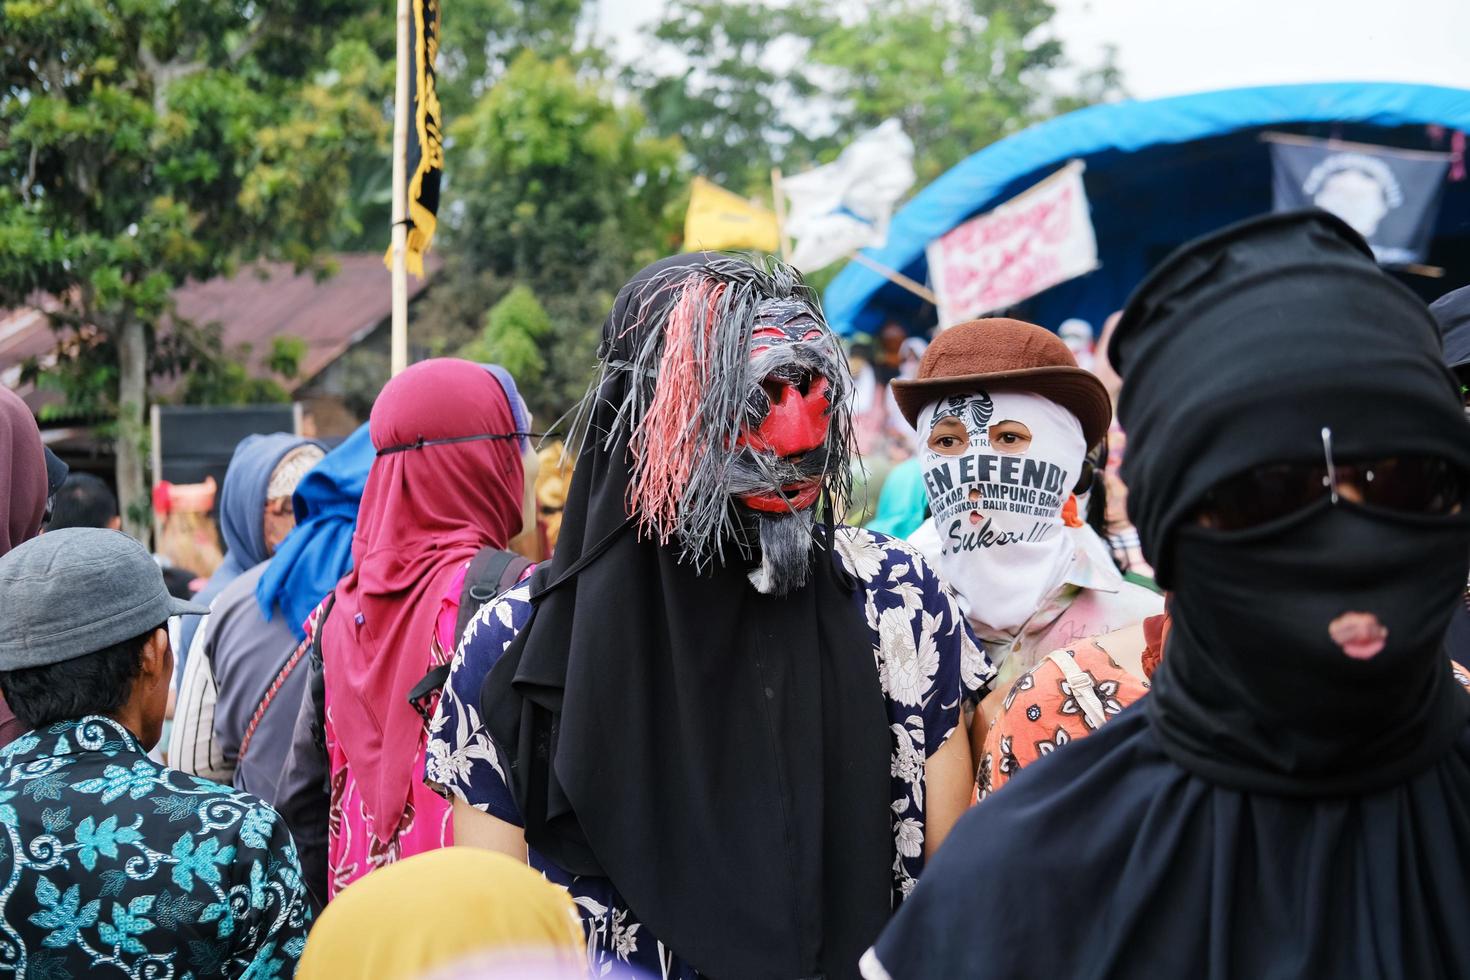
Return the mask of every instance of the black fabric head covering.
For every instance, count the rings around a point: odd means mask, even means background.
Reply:
[[[1125,383],[1119,413],[1130,442],[1124,469],[1131,515],[1161,584],[1172,589],[1175,627],[1148,706],[1168,747],[1181,762],[1219,782],[1261,791],[1309,794],[1357,792],[1398,781],[1443,753],[1470,710],[1444,668],[1443,637],[1470,551],[1465,514],[1446,519],[1380,513],[1323,499],[1313,514],[1292,515],[1265,527],[1225,534],[1192,527],[1191,515],[1211,486],[1258,466],[1283,462],[1323,463],[1323,427],[1330,429],[1336,462],[1416,453],[1443,457],[1470,471],[1470,436],[1439,346],[1438,331],[1423,302],[1379,270],[1361,237],[1336,217],[1317,210],[1273,215],[1239,224],[1182,248],[1151,275],[1130,298],[1110,349]],[[1365,662],[1348,658],[1329,638],[1326,624],[1351,611],[1373,612],[1390,631],[1386,650]]]
[[[1470,560],[1468,517],[1404,514],[1327,499],[1257,528],[1228,532],[1195,526],[1190,518],[1204,491],[1222,479],[1271,461],[1322,461],[1321,427],[1331,426],[1339,460],[1425,452],[1470,465],[1470,438],[1426,308],[1377,269],[1358,235],[1335,218],[1316,211],[1259,218],[1189,244],[1170,258],[1134,293],[1110,350],[1125,380],[1120,417],[1130,439],[1125,467],[1131,514],[1172,598],[1173,629],[1151,693],[1096,733],[1028,767],[960,822],[874,950],[891,977],[1470,977],[1470,947],[1462,935],[1470,904],[1470,700],[1453,680],[1440,640]],[[1345,610],[1371,610],[1389,629],[1378,655],[1356,660],[1330,642],[1324,624]],[[1004,939],[977,950],[973,929],[1003,927]]]
[[[1470,285],[1443,295],[1430,306],[1430,310],[1439,324],[1442,331],[1445,363],[1465,382],[1470,382]]]
[[[1183,246],[1134,290],[1108,349],[1113,366],[1125,380],[1118,413],[1130,441],[1122,475],[1129,488],[1129,511],[1160,586],[1169,587],[1172,574],[1168,537],[1218,481],[1268,462],[1323,460],[1320,428],[1330,426],[1339,458],[1390,453],[1438,453],[1463,462],[1470,450],[1459,431],[1438,426],[1405,426],[1418,412],[1444,423],[1455,402],[1442,362],[1438,332],[1422,301],[1375,266],[1369,246],[1348,225],[1329,213],[1314,209],[1247,220]],[[1397,412],[1379,410],[1378,399],[1395,399]]]
[[[511,777],[530,845],[569,873],[607,876],[651,935],[710,977],[855,976],[857,957],[876,936],[891,908],[893,846],[889,818],[890,735],[861,605],[831,550],[830,525],[820,529],[809,584],[782,599],[757,593],[742,561],[681,562],[679,549],[634,532],[628,510],[630,420],[617,417],[637,372],[615,369],[604,374],[571,486],[556,554],[532,577],[533,616],[489,675],[481,693],[486,725],[511,762]],[[601,358],[613,366],[628,364],[684,281],[729,258],[696,253],[664,260],[644,270],[621,291],[604,330]]]

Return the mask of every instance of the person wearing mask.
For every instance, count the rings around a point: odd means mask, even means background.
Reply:
[[[7,968],[25,977],[191,975],[197,977],[290,976],[305,942],[310,914],[293,843],[277,813],[255,798],[156,764],[146,754],[160,738],[173,664],[166,623],[171,616],[201,612],[204,607],[170,597],[158,567],[143,546],[119,531],[69,527],[29,540],[0,559],[0,689],[28,730],[0,751],[0,881],[7,882],[0,906],[0,950]]]
[[[41,533],[49,504],[50,483],[48,460],[34,416],[21,398],[7,388],[0,387],[0,556]],[[24,732],[26,728],[0,696],[0,747]]]
[[[850,476],[852,409],[841,349],[799,273],[784,264],[696,252],[659,261],[624,286],[602,331],[601,374],[580,412],[582,439],[556,552],[530,579],[481,609],[465,635],[430,729],[426,778],[452,800],[456,841],[516,856],[570,891],[579,907],[597,975],[636,969],[667,977],[855,977],[858,959],[970,800],[974,774],[960,716],[993,675],[950,596],[920,556],[901,542],[835,522]]]
[[[1092,326],[1086,321],[1079,318],[1068,318],[1059,325],[1056,332],[1059,337],[1072,353],[1077,365],[1084,370],[1093,371],[1094,366],[1096,342]]]
[[[409,857],[351,884],[326,908],[312,930],[296,980],[374,980],[378,978],[473,977],[483,980],[574,980],[586,976],[586,950],[575,905],[566,891],[552,884],[518,860],[478,848],[450,847]],[[406,896],[434,896],[434,901],[405,901]]]
[[[1036,665],[1049,652],[1090,636],[1122,628],[1162,611],[1161,597],[1122,578],[1096,533],[1080,519],[1076,497],[1092,483],[1086,450],[1103,438],[1112,414],[1107,394],[1097,377],[1077,367],[1065,343],[1043,328],[1012,319],[989,319],[960,324],[943,331],[926,352],[917,378],[893,384],[897,403],[920,434],[923,478],[933,516],[908,538],[955,590],[971,626],[1000,670],[999,684],[971,731],[977,758],[987,729],[1012,681]]]
[[[534,496],[537,508],[536,530],[539,538],[539,553],[544,559],[554,553],[561,526],[561,521],[574,464],[574,460],[566,450],[562,441],[557,440],[542,447],[537,453],[537,474],[534,485]]]
[[[1441,297],[1431,305],[1430,310],[1440,325],[1446,364],[1456,376],[1467,415],[1470,416],[1470,287],[1462,287]],[[1446,643],[1450,656],[1463,667],[1470,668],[1470,581],[1458,600],[1446,637]]]
[[[53,499],[51,517],[46,526],[48,531],[71,527],[103,528],[116,530],[121,528],[121,518],[116,496],[104,481],[92,474],[78,472],[69,474]]]
[[[267,621],[255,598],[255,590],[274,552],[295,525],[291,499],[297,484],[326,454],[321,444],[285,433],[246,436],[236,448],[219,497],[220,527],[229,547],[223,562],[195,600],[209,604],[210,612],[193,635],[194,656],[182,667],[169,743],[169,762],[183,771],[229,785],[233,782],[242,740],[257,705],[298,643],[283,620]],[[252,767],[259,776],[249,784],[257,794],[272,800],[286,744],[267,739]],[[290,692],[299,700],[299,685]],[[185,628],[181,644],[191,635]]]
[[[1167,259],[1132,295],[1109,354],[1127,383],[1120,410],[1131,441],[1125,472],[1143,548],[1170,595],[1171,629],[1149,694],[1088,737],[1042,761],[971,812],[864,962],[869,980],[933,977],[1465,977],[1470,971],[1462,925],[1470,907],[1470,704],[1444,656],[1444,632],[1470,567],[1470,453],[1462,404],[1426,305],[1379,268],[1367,243],[1340,219],[1317,210],[1254,218],[1190,243]],[[976,945],[976,922],[1005,923],[993,942]]]
[[[279,804],[302,846],[325,859],[325,868],[308,863],[309,884],[326,900],[376,867],[454,843],[449,804],[422,783],[427,718],[435,699],[431,674],[448,663],[457,642],[467,574],[480,555],[503,555],[508,542],[534,519],[525,486],[523,456],[528,436],[522,405],[504,370],[448,358],[419,362],[388,381],[374,404],[369,425],[375,456],[364,490],[352,543],[353,568],[309,617],[301,650],[308,653],[308,674],[278,792]]]

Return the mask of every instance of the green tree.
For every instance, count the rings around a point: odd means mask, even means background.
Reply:
[[[489,310],[483,334],[457,352],[459,357],[483,363],[492,362],[504,366],[517,380],[518,384],[533,385],[539,381],[545,369],[545,362],[537,343],[550,332],[551,324],[549,317],[533,291],[525,285],[517,285]]]
[[[126,526],[134,534],[146,534],[145,411],[150,373],[216,365],[224,355],[215,336],[172,315],[171,291],[184,280],[230,272],[238,259],[267,254],[308,266],[331,233],[345,198],[350,162],[385,139],[385,67],[371,45],[341,33],[342,26],[369,8],[363,0],[327,0],[306,6],[285,0],[131,0],[127,3],[80,0],[8,0],[0,8],[0,304],[17,305],[45,292],[59,304],[49,312],[60,339],[51,381],[75,403],[116,414],[117,480]]]
[[[572,56],[578,25],[583,15],[584,0],[455,0],[442,6],[440,44],[436,68],[437,90],[446,122],[462,118],[505,72],[516,53],[531,49],[544,57]],[[338,251],[371,251],[387,248],[391,218],[392,176],[391,146],[385,141],[356,156],[350,166],[350,190],[331,243]],[[392,4],[379,4],[343,24],[342,36],[370,45],[391,73],[394,56],[395,29]],[[387,78],[382,91],[392,93],[393,78]]]
[[[702,175],[741,194],[768,193],[771,167],[804,168],[830,141],[831,124],[805,110],[823,91],[798,63],[811,40],[835,25],[819,4],[780,6],[757,0],[674,0],[648,35],[661,56],[624,70],[624,81],[638,93],[658,133],[679,136]]]
[[[658,131],[683,136],[697,171],[746,194],[761,185],[772,163],[795,173],[816,159],[830,159],[854,136],[888,118],[898,118],[915,144],[920,187],[969,154],[1042,118],[1121,94],[1120,78],[1110,58],[1098,67],[1071,76],[1062,43],[1049,31],[1054,8],[1050,0],[820,0],[802,5],[774,5],[756,0],[676,0],[648,36],[658,52],[645,63],[676,68],[631,70],[626,77],[647,102]]]
[[[569,58],[545,59],[528,50],[517,57],[502,78],[464,116],[450,123],[441,245],[445,264],[427,298],[418,305],[412,330],[416,338],[429,338],[435,352],[457,351],[480,332],[487,311],[518,285],[528,288],[543,306],[550,324],[540,339],[545,368],[538,381],[522,388],[535,414],[554,420],[581,395],[594,367],[598,329],[619,286],[641,265],[676,248],[677,203],[684,187],[679,141],[652,137],[640,108],[614,100],[611,88],[595,76],[580,77]],[[487,359],[501,361],[510,354],[489,345],[480,349]]]
[[[843,131],[852,134],[897,117],[916,146],[916,166],[920,187],[983,146],[1061,111],[1116,94],[1111,84],[1065,94],[1059,92],[1058,70],[1067,66],[1062,43],[1046,29],[1055,11],[1049,0],[974,0],[959,4],[941,0],[904,0],[869,4],[864,16],[837,23],[813,38],[807,63],[831,70],[834,96],[843,102]],[[1101,77],[1094,72],[1084,76],[1090,83]]]

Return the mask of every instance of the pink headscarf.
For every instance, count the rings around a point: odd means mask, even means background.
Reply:
[[[410,789],[423,723],[405,698],[424,673],[441,597],[459,566],[487,544],[502,548],[522,526],[523,472],[518,440],[511,438],[442,443],[377,456],[368,475],[353,539],[353,570],[336,586],[336,602],[323,631],[324,679],[341,714],[336,729],[380,840],[389,840],[399,825]],[[370,434],[377,451],[417,442],[516,432],[516,427],[505,389],[484,367],[458,359],[432,359],[410,367],[385,385],[371,413]]]
[[[48,487],[43,446],[36,421],[22,399],[7,388],[0,387],[0,556],[40,533],[45,511]],[[27,729],[0,698],[0,745],[7,744]]]
[[[37,424],[30,410],[19,396],[7,388],[0,387],[0,556],[40,533],[48,492],[44,450]]]

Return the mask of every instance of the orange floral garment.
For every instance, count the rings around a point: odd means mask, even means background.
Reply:
[[[1068,649],[1052,653],[1029,672],[1018,678],[1005,698],[1001,712],[988,733],[977,773],[976,802],[996,791],[1023,768],[1068,742],[1084,737],[1148,692],[1150,684],[1120,666],[1100,645],[1089,639]],[[1170,626],[1167,613],[1143,620],[1145,647],[1141,665],[1150,677],[1159,663]],[[1455,680],[1470,693],[1470,674],[1451,660],[1450,665]]]
[[[1148,683],[1124,669],[1094,640],[1085,640],[1067,649],[1056,651],[1016,680],[1003,702],[1002,710],[988,733],[979,766],[976,799],[981,800],[1005,784],[1018,771],[1062,745],[1089,734],[1149,691]]]

